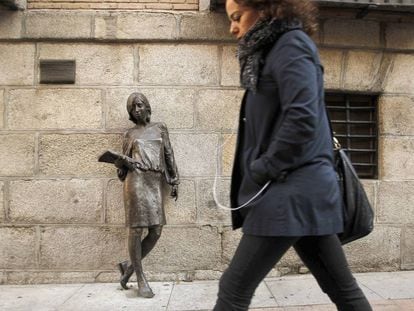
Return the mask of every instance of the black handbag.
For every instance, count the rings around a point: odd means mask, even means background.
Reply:
[[[337,235],[343,245],[363,237],[373,231],[374,215],[374,211],[369,201],[365,191],[353,166],[344,149],[342,149],[332,130],[331,122],[327,110],[326,112],[331,130],[334,148],[335,162],[335,169],[337,173],[339,186],[342,193],[344,218],[344,231]]]
[[[367,197],[366,193],[350,160],[343,149],[341,148],[335,150],[335,168],[338,176],[338,180],[342,194],[344,211],[344,229],[343,233],[337,234],[342,244],[348,243],[363,237],[372,232],[374,220],[374,211]]]

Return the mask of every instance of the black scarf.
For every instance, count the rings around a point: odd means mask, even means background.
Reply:
[[[260,20],[248,30],[246,34],[240,39],[238,49],[238,57],[240,64],[240,81],[243,88],[256,92],[259,74],[263,66],[265,56],[280,37],[283,34],[288,31],[296,29],[302,29],[302,24],[299,20],[294,20],[290,22],[273,18],[273,19]]]

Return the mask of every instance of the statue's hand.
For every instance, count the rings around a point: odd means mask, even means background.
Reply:
[[[178,198],[178,185],[173,185],[171,190],[171,194],[170,194],[173,199],[174,197],[176,202]]]
[[[118,177],[121,182],[125,181],[128,171],[129,170],[123,169],[117,169],[117,173]]]
[[[134,162],[134,167],[142,171],[147,171],[149,168],[144,164],[141,162],[138,161]]]

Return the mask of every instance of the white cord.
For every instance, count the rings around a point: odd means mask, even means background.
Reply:
[[[216,171],[213,186],[213,198],[217,206],[225,210],[229,210],[233,211],[238,210],[248,205],[254,200],[270,185],[271,181],[270,179],[255,195],[246,202],[243,204],[234,208],[231,208],[224,205],[219,202],[218,200],[216,188],[217,188],[217,183],[219,171],[219,166],[221,151],[223,146],[227,144],[227,142],[234,136],[233,132],[222,144],[218,146],[217,151]],[[238,120],[239,119],[236,119],[236,125]]]

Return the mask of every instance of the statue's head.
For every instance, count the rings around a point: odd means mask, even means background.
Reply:
[[[131,94],[128,98],[127,103],[127,110],[129,115],[129,119],[135,123],[149,123],[151,116],[151,107],[147,98],[141,93],[137,92]]]

